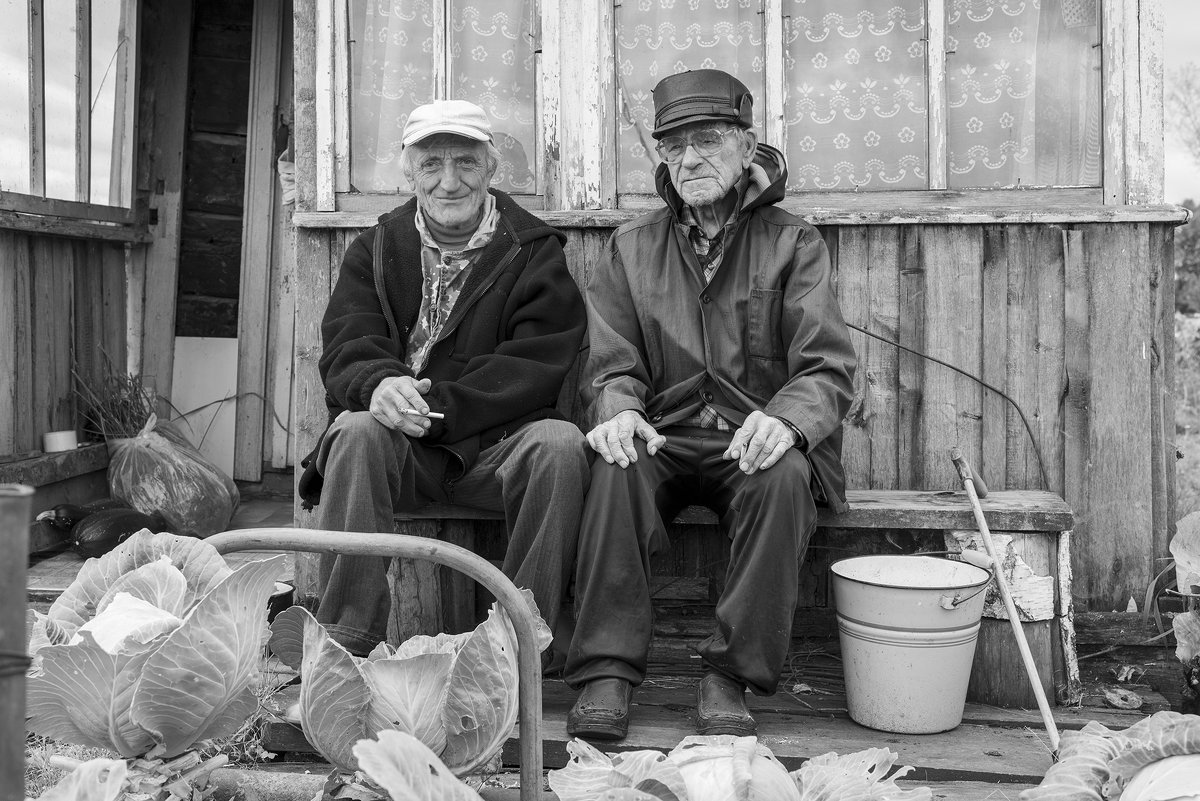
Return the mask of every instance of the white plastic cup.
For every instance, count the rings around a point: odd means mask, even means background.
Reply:
[[[78,445],[77,436],[75,430],[65,430],[61,431],[54,431],[43,434],[43,452],[50,453],[76,450]]]

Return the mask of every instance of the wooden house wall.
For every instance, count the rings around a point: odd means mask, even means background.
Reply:
[[[1171,299],[1170,227],[1161,223],[984,225],[974,224],[829,226],[821,229],[831,251],[842,310],[847,321],[973,375],[975,379],[905,350],[852,332],[860,361],[854,405],[845,422],[844,458],[850,488],[947,490],[959,488],[948,450],[959,445],[993,488],[1046,488],[1062,494],[1079,515],[1074,539],[1075,601],[1086,609],[1124,608],[1130,597],[1141,598],[1170,539],[1174,465],[1170,445],[1172,368]],[[301,228],[297,231],[296,420],[297,454],[307,454],[326,424],[324,394],[316,368],[320,352],[320,320],[344,250],[358,230]],[[568,228],[567,259],[577,280],[585,282],[611,228]],[[820,567],[829,555],[816,559],[805,583],[805,605],[824,605],[827,590]],[[711,561],[702,537],[674,557],[694,569]],[[1031,430],[1028,434],[1017,410],[1000,392],[1020,406]],[[573,386],[566,387],[563,400],[577,404]],[[297,509],[300,524],[311,517]]]
[[[76,401],[72,376],[73,369],[87,381],[100,377],[105,354],[120,371],[126,366],[126,252],[124,243],[39,235],[20,231],[0,230],[0,375],[7,379],[0,386],[0,456],[22,456],[41,449],[43,432],[76,428]]]

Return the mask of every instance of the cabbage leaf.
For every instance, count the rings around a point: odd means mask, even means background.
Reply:
[[[411,734],[392,730],[380,731],[378,740],[363,740],[354,745],[353,751],[362,771],[392,799],[407,801],[482,801],[479,794],[458,780],[432,750]]]
[[[518,675],[516,635],[508,615],[494,603],[487,619],[470,632],[456,635],[416,636],[395,648],[380,643],[366,658],[355,657],[331,638],[319,622],[303,607],[292,607],[279,615],[272,626],[271,651],[301,673],[300,718],[308,741],[333,764],[346,773],[359,769],[352,746],[385,730],[400,730],[419,739],[458,777],[477,771],[501,748],[516,721],[518,709]],[[552,638],[540,617],[538,649],[545,650]],[[538,613],[530,592],[521,591],[534,616]]]

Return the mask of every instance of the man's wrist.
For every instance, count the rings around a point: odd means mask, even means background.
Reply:
[[[795,441],[793,446],[803,451],[807,449],[807,441],[805,436],[799,428],[789,420],[785,418],[776,416],[776,419],[780,420],[795,436]]]

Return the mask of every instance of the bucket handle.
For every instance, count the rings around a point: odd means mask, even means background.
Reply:
[[[963,561],[988,571],[990,579],[978,589],[965,597],[958,593],[951,597],[945,595],[941,596],[940,603],[943,609],[954,610],[960,605],[969,601],[986,590],[996,578],[996,568],[990,557],[980,551],[964,550],[953,554],[962,557]],[[952,552],[944,552],[950,555]]]

